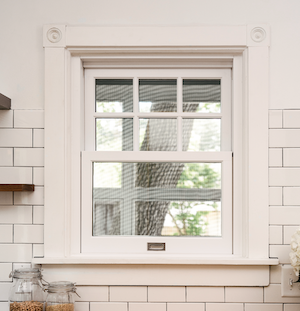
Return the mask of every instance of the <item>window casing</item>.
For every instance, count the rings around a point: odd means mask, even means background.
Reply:
[[[34,259],[34,263],[51,264],[81,264],[85,275],[87,264],[105,264],[116,265],[129,264],[133,266],[122,270],[122,276],[129,275],[138,264],[158,266],[150,270],[145,266],[134,279],[118,280],[111,278],[115,270],[111,265],[103,266],[106,272],[112,270],[112,274],[99,278],[96,284],[145,285],[181,285],[206,285],[263,286],[269,283],[269,264],[278,264],[278,260],[269,258],[268,249],[268,125],[268,96],[269,72],[268,68],[269,48],[269,27],[265,25],[231,26],[213,27],[208,26],[194,27],[76,27],[61,25],[44,26],[45,68],[45,249],[45,258]],[[233,181],[241,180],[240,191],[233,190],[233,255],[208,256],[184,253],[163,255],[115,254],[99,254],[83,253],[81,247],[81,186],[80,181],[82,160],[79,152],[85,149],[83,129],[84,125],[84,71],[88,69],[102,68],[113,68],[117,61],[119,68],[134,68],[138,65],[148,69],[150,65],[164,63],[165,68],[177,66],[179,68],[211,68],[213,64],[220,68],[232,66],[232,129],[233,167],[241,167],[241,170],[233,169]],[[171,267],[167,270],[160,268],[160,264],[177,264],[176,271],[183,271],[191,269],[202,277],[189,279],[188,274],[176,275],[176,280],[172,279]],[[150,271],[160,274],[165,273],[164,281],[152,280]],[[69,268],[79,273],[81,268]],[[89,271],[93,271],[94,267],[89,266]],[[179,268],[178,264],[188,266]],[[221,268],[216,270],[214,265]],[[102,269],[101,265],[96,270]]]

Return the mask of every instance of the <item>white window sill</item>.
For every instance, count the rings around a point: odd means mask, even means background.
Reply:
[[[278,265],[280,261],[276,258],[264,258],[260,259],[254,258],[246,258],[227,256],[229,257],[205,257],[197,255],[177,255],[179,254],[170,255],[156,254],[146,255],[136,255],[112,254],[102,255],[101,257],[97,256],[84,257],[79,256],[66,258],[33,258],[33,264],[45,264],[49,265],[62,264],[95,264],[124,265],[128,264],[135,265],[143,264],[152,265],[162,265],[164,264],[173,265],[238,265],[245,266]]]
[[[66,280],[74,282],[78,285],[103,286],[268,286],[270,278],[270,265],[278,265],[278,259],[271,258],[257,259],[225,257],[218,257],[180,256],[175,255],[171,256],[139,256],[107,255],[100,257],[94,257],[50,258],[33,258],[33,264],[38,265],[42,265],[43,277],[49,282],[61,280]]]

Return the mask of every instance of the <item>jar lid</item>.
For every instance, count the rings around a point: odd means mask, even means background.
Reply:
[[[32,278],[40,278],[42,277],[41,272],[42,271],[38,268],[24,268],[20,269],[16,269],[14,270],[10,273],[10,277],[21,279]]]
[[[57,292],[76,292],[75,283],[74,283],[67,281],[60,281],[56,282],[52,282],[47,285],[47,291],[52,293]]]

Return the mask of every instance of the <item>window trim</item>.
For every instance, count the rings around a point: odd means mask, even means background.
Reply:
[[[80,214],[74,213],[80,200],[80,185],[73,180],[79,180],[80,170],[72,169],[80,159],[79,155],[72,154],[74,148],[81,151],[80,133],[74,124],[69,121],[74,118],[83,124],[81,103],[84,99],[83,84],[84,63],[88,65],[100,59],[108,66],[111,59],[126,59],[138,58],[152,60],[166,59],[187,61],[191,58],[204,59],[208,67],[213,60],[222,66],[229,61],[233,61],[233,102],[244,103],[233,110],[234,127],[239,122],[245,128],[244,137],[234,130],[234,140],[239,142],[235,152],[241,154],[237,158],[247,163],[243,172],[234,171],[233,178],[242,178],[244,182],[242,191],[237,196],[242,208],[236,209],[235,218],[241,220],[234,223],[233,231],[243,233],[235,237],[234,248],[239,250],[235,256],[226,260],[227,264],[247,263],[270,264],[277,264],[279,260],[269,260],[268,247],[268,137],[269,39],[269,25],[178,27],[77,27],[61,25],[49,25],[44,27],[45,67],[45,240],[45,258],[34,260],[40,263],[101,262],[102,258],[88,258],[80,254],[80,233],[76,226],[80,220]],[[118,263],[131,263],[140,261],[117,258],[108,261]],[[165,263],[167,259],[155,260],[147,258],[139,262]],[[235,117],[241,113],[240,109],[247,110],[247,115],[243,120]],[[189,259],[184,257],[174,261],[181,264],[188,263]],[[222,258],[216,258],[209,263],[221,264]],[[205,258],[198,258],[194,261],[205,263]]]

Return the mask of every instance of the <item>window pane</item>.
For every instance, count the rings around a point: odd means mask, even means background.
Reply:
[[[122,164],[120,163],[112,163],[94,162],[93,165],[93,173],[94,177],[93,184],[94,188],[121,188],[122,184],[121,182],[122,170]]]
[[[130,118],[126,119],[120,119],[122,118],[117,119],[105,118],[101,119],[99,117],[96,121],[96,151],[133,151],[133,119]]]
[[[221,163],[100,163],[96,162],[94,166],[93,215],[93,235],[138,235],[159,236],[163,235],[180,236],[220,236],[221,232]]]
[[[183,79],[183,112],[198,112],[219,113],[221,110],[221,85],[220,80],[197,80]]]
[[[169,204],[168,211],[164,221],[163,229],[161,234],[167,236],[221,236],[221,202],[205,201],[207,202],[183,201],[174,201]]]
[[[177,119],[140,119],[139,135],[140,151],[177,151]]]
[[[139,112],[177,112],[177,79],[168,80],[148,79],[139,80]]]
[[[182,136],[183,144],[183,151],[220,151],[221,149],[220,133],[221,133],[221,119],[183,119],[183,138]]]
[[[96,112],[133,112],[133,81],[128,79],[129,80],[117,79],[96,79]]]

